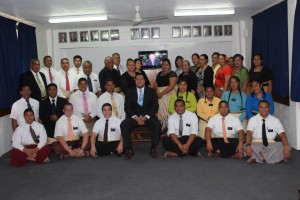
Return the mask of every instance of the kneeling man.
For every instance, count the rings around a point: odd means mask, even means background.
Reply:
[[[249,120],[247,128],[246,143],[246,153],[250,158],[247,163],[254,163],[256,162],[263,163],[264,160],[266,163],[273,164],[284,160],[286,161],[290,156],[290,149],[286,135],[281,123],[278,119],[273,116],[269,114],[270,106],[269,102],[266,100],[261,100],[259,104],[259,114],[253,117]]]
[[[34,113],[32,109],[28,107],[24,112],[25,123],[17,127],[13,135],[12,140],[12,144],[13,148],[11,151],[11,158],[10,162],[12,166],[16,167],[20,167],[25,166],[28,160],[33,161],[37,164],[41,164],[41,163],[49,161],[48,157],[51,151],[50,147],[47,145],[47,135],[44,126],[34,121]]]
[[[220,101],[219,106],[219,114],[216,115],[210,118],[207,124],[205,131],[205,137],[207,142],[206,147],[209,157],[216,156],[220,155],[221,158],[242,158],[243,154],[243,143],[244,133],[243,128],[239,119],[233,115],[229,114],[229,107],[227,101]],[[238,138],[235,137],[238,132]]]
[[[197,137],[198,133],[198,120],[197,116],[193,113],[185,109],[185,102],[181,99],[177,99],[174,104],[176,112],[171,115],[168,120],[168,137],[163,138],[163,145],[166,150],[165,156],[166,158],[179,156],[182,157],[187,154],[193,156],[197,156],[199,151],[203,144],[203,138]]]

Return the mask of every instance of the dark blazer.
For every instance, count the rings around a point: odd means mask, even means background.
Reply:
[[[39,101],[41,101],[42,98],[40,88],[39,88],[34,76],[31,71],[32,70],[30,70],[26,72],[22,74],[21,73],[19,85],[21,90],[21,88],[22,86],[27,85],[30,87],[31,91],[31,97]],[[45,89],[46,91],[47,84],[45,75],[41,72],[39,72],[39,73],[42,78],[41,82],[42,81],[44,83]]]
[[[39,112],[39,116],[42,121],[47,133],[48,137],[54,138],[54,134],[55,126],[56,122],[54,122],[50,120],[50,116],[52,115],[51,110],[51,103],[49,98],[46,98],[40,102]],[[66,99],[59,97],[57,97],[56,108],[56,114],[59,119],[64,113],[63,112],[63,107],[67,101]]]
[[[158,106],[159,108],[156,92],[155,90],[146,86],[145,85],[144,94],[144,99],[142,108],[137,102],[138,98],[137,90],[136,87],[131,88],[127,90],[127,93],[125,97],[125,111],[128,117],[132,118],[131,117],[135,115],[139,116],[143,116],[148,115],[151,117],[155,117],[155,115],[158,111]]]

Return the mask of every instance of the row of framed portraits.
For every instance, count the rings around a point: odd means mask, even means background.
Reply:
[[[220,36],[232,36],[232,25],[213,25],[215,26],[209,25],[205,25],[201,26],[173,26],[172,29],[172,38],[198,37],[204,36],[205,37],[209,37],[214,35],[215,37]]]
[[[119,33],[119,29],[112,29],[110,30],[101,30],[100,33],[100,35],[98,30],[83,31],[59,32],[58,35],[58,39],[59,43],[64,43],[71,42],[69,43],[78,42],[87,42],[92,41],[90,42],[99,41],[107,41],[112,40],[110,41],[119,40],[120,38]]]

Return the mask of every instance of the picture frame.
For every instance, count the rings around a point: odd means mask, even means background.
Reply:
[[[233,32],[232,26],[233,25],[224,25],[224,36],[232,36],[232,30]]]
[[[90,33],[90,37],[92,42],[95,41],[99,41],[99,31],[97,30],[91,30]]]
[[[102,30],[100,31],[101,35],[101,41],[109,41],[109,30]]]
[[[179,26],[175,26],[173,27],[172,28],[172,38],[180,38],[181,36],[181,27]]]
[[[158,27],[152,27],[151,30],[151,38],[154,39],[159,39],[160,37],[160,28]]]
[[[131,36],[131,40],[135,40],[140,39],[140,35],[139,28],[132,28],[130,31]]]
[[[88,42],[89,40],[89,36],[88,31],[80,31],[80,42]]]
[[[204,25],[203,28],[203,35],[204,37],[208,37],[212,36],[212,26],[210,25]]]
[[[111,29],[110,31],[110,35],[111,41],[119,40],[120,38],[119,33],[119,29]]]
[[[193,26],[192,29],[192,36],[195,37],[201,37],[202,33],[201,28],[201,26]]]
[[[141,28],[141,39],[150,39],[150,28]]]
[[[223,26],[221,25],[215,25],[214,28],[214,36],[216,37],[223,36]]]
[[[71,31],[73,32],[69,32],[69,38],[71,43],[76,42],[78,42],[78,32],[76,31]]]
[[[67,32],[59,32],[58,35],[58,39],[59,43],[67,43]]]
[[[191,26],[183,26],[182,29],[182,37],[191,37]]]

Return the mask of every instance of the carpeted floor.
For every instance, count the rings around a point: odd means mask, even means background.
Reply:
[[[245,160],[240,160],[213,158],[207,158],[205,150],[200,150],[203,156],[166,159],[163,158],[164,149],[159,148],[160,157],[155,160],[148,155],[149,149],[149,143],[139,143],[135,149],[135,155],[132,160],[127,161],[122,157],[111,156],[99,158],[67,159],[60,160],[52,154],[50,163],[37,166],[31,163],[22,168],[13,168],[9,166],[9,153],[0,158],[0,200],[7,200],[54,200],[97,200],[101,199],[140,200],[156,199],[161,200],[198,200],[206,199],[255,200],[259,199],[268,200],[292,200],[299,199],[298,189],[300,185],[300,151],[293,150],[291,159],[286,163],[280,163],[275,165],[259,164],[248,165]]]

